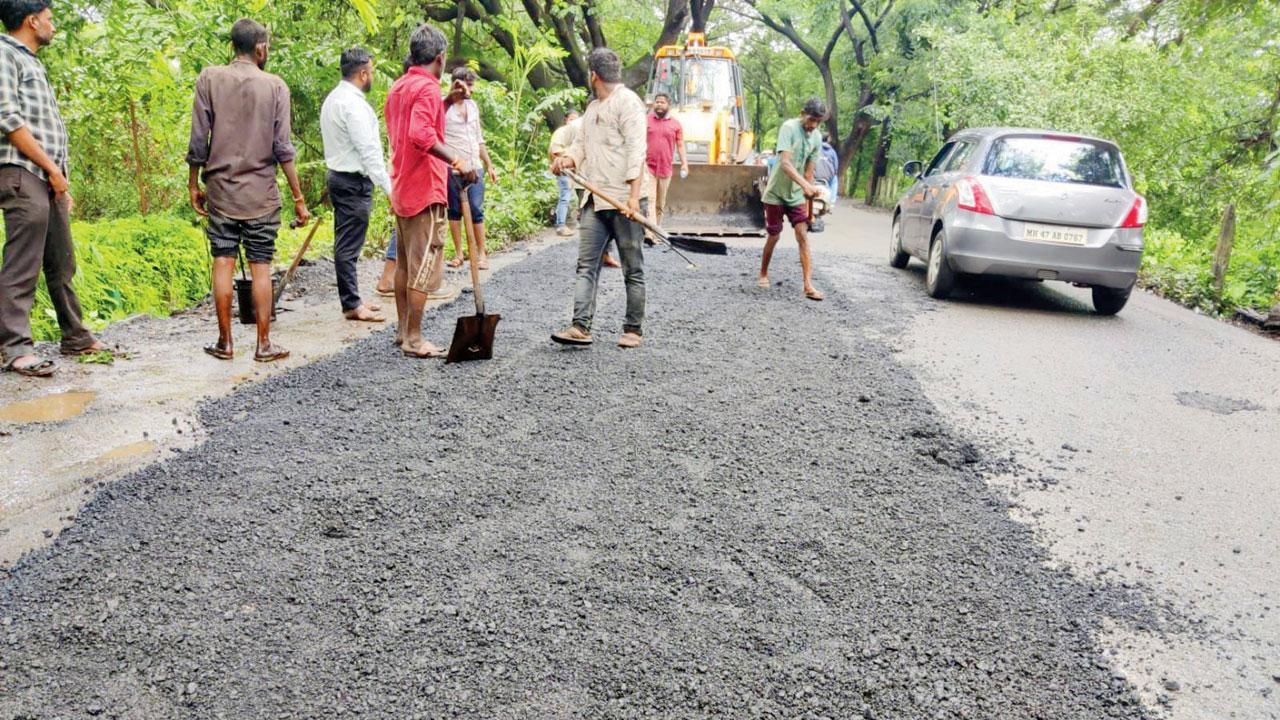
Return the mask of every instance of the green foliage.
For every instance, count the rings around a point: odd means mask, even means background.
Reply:
[[[190,306],[205,296],[209,290],[210,258],[203,232],[187,220],[171,216],[154,215],[91,223],[73,222],[72,232],[76,245],[78,271],[73,283],[84,310],[87,324],[94,328],[140,313],[163,315]],[[56,318],[42,277],[38,287],[32,321],[34,337],[40,341],[58,338]]]

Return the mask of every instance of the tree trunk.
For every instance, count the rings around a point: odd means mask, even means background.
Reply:
[[[691,32],[705,32],[707,20],[715,4],[715,0],[689,0],[691,24],[690,29]]]
[[[863,161],[860,154],[856,157],[856,162],[854,168],[854,175],[851,182],[848,187],[852,190],[852,192],[846,193],[851,197],[855,197],[857,187],[858,187],[861,177]]]
[[[1234,203],[1229,203],[1225,208],[1222,219],[1220,233],[1212,264],[1213,286],[1216,300],[1221,303],[1224,286],[1235,237],[1236,213]]]
[[[891,142],[890,121],[890,116],[886,115],[881,124],[875,152],[873,157],[866,198],[866,204],[871,205],[876,202],[881,185],[881,181],[887,173],[887,153]]]
[[[139,212],[146,215],[149,211],[149,202],[147,194],[144,171],[144,161],[141,153],[139,137],[140,133],[136,112],[136,102],[131,96],[129,100],[130,128],[135,169],[135,178],[139,200]]]

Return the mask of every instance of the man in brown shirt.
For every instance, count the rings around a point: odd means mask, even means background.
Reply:
[[[257,326],[256,361],[267,362],[288,357],[289,351],[270,342],[269,333],[273,298],[270,272],[280,220],[281,199],[276,182],[276,165],[282,166],[293,195],[296,225],[305,225],[310,219],[294,164],[296,153],[290,139],[290,93],[282,78],[264,71],[270,49],[267,29],[251,19],[240,19],[232,26],[231,39],[236,56],[229,65],[204,68],[196,82],[188,156],[190,201],[196,212],[206,218],[206,231],[214,257],[213,292],[219,328],[218,342],[203,349],[218,359],[230,360],[233,356],[231,328],[231,296],[235,263],[241,245],[251,270]],[[199,189],[202,178],[206,189]]]

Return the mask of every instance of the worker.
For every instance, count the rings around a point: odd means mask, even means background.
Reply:
[[[248,18],[234,23],[230,37],[236,57],[227,65],[205,67],[196,80],[188,154],[190,203],[197,214],[206,218],[205,229],[214,259],[213,290],[219,333],[218,342],[204,348],[206,353],[221,360],[232,360],[231,300],[234,269],[241,246],[250,267],[257,326],[256,362],[270,362],[288,357],[290,351],[271,342],[269,334],[273,303],[271,268],[280,221],[281,200],[276,181],[276,166],[283,168],[293,199],[296,225],[308,224],[310,216],[295,167],[296,152],[291,140],[290,90],[281,78],[263,71],[269,56],[269,33],[263,25]]]
[[[572,326],[551,336],[556,343],[587,346],[593,342],[591,328],[595,307],[602,251],[612,239],[617,242],[626,288],[626,314],[619,347],[635,348],[641,345],[645,305],[642,228],[634,219],[644,215],[646,202],[641,197],[646,150],[645,106],[639,97],[622,83],[620,59],[613,50],[601,47],[592,51],[588,57],[589,79],[595,98],[586,109],[582,127],[569,151],[559,156],[552,164],[551,171],[556,175],[573,168],[600,191],[625,204],[625,211],[619,211],[604,198],[588,192],[581,202],[580,235]]]
[[[449,94],[445,98],[445,143],[457,154],[468,159],[473,168],[485,168],[476,181],[464,186],[456,172],[451,172],[448,181],[448,208],[449,226],[455,252],[449,267],[459,268],[463,265],[464,249],[460,230],[463,217],[462,203],[465,199],[471,212],[472,224],[470,231],[476,242],[478,257],[469,259],[481,270],[489,269],[485,239],[484,208],[485,180],[496,183],[497,177],[484,140],[479,107],[471,97],[478,75],[469,67],[463,65],[454,69],[451,74],[452,83]]]
[[[7,31],[0,35],[0,207],[4,215],[7,240],[3,242],[3,263],[0,267],[0,360],[5,370],[29,377],[49,377],[56,372],[55,362],[36,356],[29,319],[42,269],[61,333],[61,352],[65,355],[79,355],[108,350],[84,325],[79,301],[72,285],[76,267],[69,217],[72,203],[67,175],[68,137],[52,87],[37,53],[52,42],[55,30],[48,0],[0,3],[0,17]]]
[[[779,130],[776,146],[777,158],[769,177],[763,196],[767,237],[757,284],[762,288],[770,288],[768,270],[772,254],[781,234],[784,214],[793,228],[799,249],[803,278],[803,294],[810,300],[821,301],[825,296],[813,286],[811,260],[807,240],[809,218],[808,203],[822,192],[814,181],[815,166],[820,151],[821,139],[818,128],[827,116],[827,108],[820,99],[813,97],[807,100],[799,117],[786,120]]]
[[[676,118],[670,116],[670,97],[665,92],[654,96],[652,111],[647,117],[646,183],[650,191],[648,195],[648,220],[655,226],[661,229],[667,193],[673,173],[673,155],[677,150],[680,160],[682,178],[687,176],[689,171],[681,122]],[[651,233],[646,230],[646,236],[652,239]]]
[[[570,209],[576,206],[576,192],[566,175],[560,175],[556,178],[559,194],[555,210],[554,223],[557,235],[564,237],[572,236],[573,232],[567,225]],[[550,163],[554,163],[558,157],[568,151],[581,125],[580,115],[576,109],[570,109],[565,116],[565,122],[552,133],[548,154]]]
[[[327,171],[326,180],[328,194],[334,210],[334,266],[343,316],[348,320],[379,323],[386,321],[378,304],[362,302],[358,289],[357,264],[366,240],[375,185],[389,196],[392,185],[385,164],[376,114],[366,98],[372,87],[374,63],[368,52],[358,46],[343,51],[340,58],[342,79],[324,100],[319,117]]]
[[[467,184],[478,179],[469,159],[454,152],[444,143],[445,123],[439,78],[444,68],[447,39],[441,31],[424,22],[412,33],[409,43],[408,69],[392,86],[385,101],[384,113],[392,159],[391,176],[392,182],[391,207],[396,216],[399,248],[395,279],[398,324],[396,340],[405,356],[417,358],[443,358],[447,352],[422,337],[422,314],[429,293],[439,288],[443,279],[443,253],[447,223],[447,176],[451,166]]]

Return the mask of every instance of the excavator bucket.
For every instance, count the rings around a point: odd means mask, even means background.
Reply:
[[[763,236],[764,215],[761,193],[768,169],[764,166],[734,165],[691,164],[688,178],[680,178],[678,172],[673,176],[666,198],[666,206],[661,225],[665,231],[674,235],[736,236]]]

